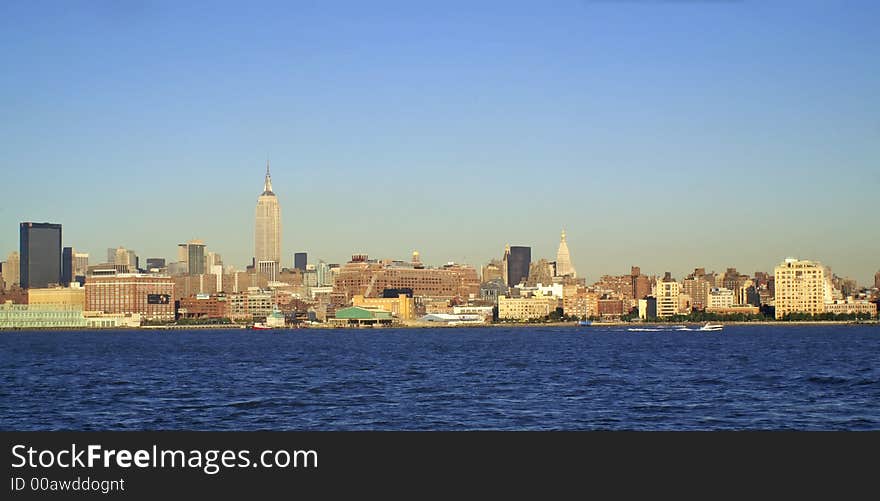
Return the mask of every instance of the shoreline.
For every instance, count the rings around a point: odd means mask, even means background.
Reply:
[[[364,327],[347,327],[316,325],[297,327],[285,327],[270,330],[275,331],[304,330],[377,330],[475,328],[555,328],[566,327],[580,330],[605,327],[655,327],[700,326],[706,322],[595,322],[590,325],[582,326],[574,322],[550,322],[546,323],[493,323],[464,325],[424,324],[399,325]],[[136,327],[91,328],[76,327],[8,328],[0,329],[0,334],[18,332],[60,332],[69,331],[120,332],[182,330],[250,330],[246,325],[155,325]],[[880,326],[880,321],[835,321],[824,320],[820,321],[744,321],[716,322],[726,326],[783,326],[787,327],[810,326]]]

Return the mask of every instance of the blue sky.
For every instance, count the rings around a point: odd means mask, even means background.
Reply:
[[[880,240],[876,220],[880,172],[880,2],[867,2],[640,1],[554,2],[3,2],[0,6],[0,176],[0,256],[18,248],[19,221],[50,221],[64,224],[64,242],[102,259],[107,247],[123,245],[145,257],[174,257],[176,243],[200,237],[229,264],[244,266],[253,252],[253,214],[268,154],[283,213],[285,256],[297,251],[341,263],[354,252],[405,259],[414,248],[432,265],[452,260],[477,264],[501,255],[504,244],[531,245],[535,256],[554,258],[561,226],[567,228],[574,265],[591,280],[603,273],[621,274],[637,263],[645,272],[683,274],[694,267],[769,270],[786,256],[817,259],[864,283],[880,268]]]

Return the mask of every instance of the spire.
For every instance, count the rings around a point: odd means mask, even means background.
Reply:
[[[267,158],[266,172],[263,195],[274,195],[272,190],[270,170],[269,161]]]
[[[561,236],[561,240],[564,241],[566,240],[566,233],[564,227],[562,230]]]

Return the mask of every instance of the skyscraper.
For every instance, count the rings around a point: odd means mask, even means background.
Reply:
[[[259,196],[256,208],[255,229],[255,259],[256,263],[272,261],[276,263],[276,268],[280,270],[281,254],[281,239],[282,235],[281,220],[281,212],[277,197],[272,190],[271,179],[268,160],[263,193]]]
[[[75,265],[74,256],[74,249],[71,247],[64,247],[62,250],[62,271],[61,284],[67,288],[74,279],[74,269]]]
[[[62,233],[62,228],[61,224],[22,222],[20,226],[20,280],[22,288],[45,288],[52,284],[60,284],[62,277],[62,249],[61,245]]]
[[[571,262],[569,250],[566,241],[566,234],[563,228],[561,235],[561,239],[557,253],[556,268],[556,276],[567,276],[576,277],[576,271]]]
[[[190,275],[198,275],[207,273],[206,270],[206,259],[205,244],[200,240],[193,240],[187,243],[187,253],[188,271]]]
[[[20,253],[14,251],[8,255],[3,268],[3,276],[7,288],[16,287],[20,286]]]
[[[523,246],[511,246],[508,261],[508,268],[507,273],[508,279],[507,286],[514,287],[520,283],[528,277],[531,260],[531,248]]]
[[[303,252],[299,252],[294,254],[294,268],[302,271],[306,271],[307,259],[307,253]]]

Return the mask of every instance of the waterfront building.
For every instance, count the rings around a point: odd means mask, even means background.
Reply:
[[[563,229],[561,234],[561,238],[557,253],[556,266],[556,276],[567,276],[576,277],[576,270],[571,261],[570,254],[567,244],[565,230]]]
[[[720,308],[730,308],[736,303],[734,291],[726,288],[712,287],[707,296],[706,310],[716,310]]]
[[[256,287],[250,287],[243,292],[227,295],[229,306],[229,315],[232,320],[261,320],[271,315],[276,305],[275,297],[272,291],[263,289]]]
[[[546,317],[556,310],[559,305],[559,299],[555,297],[546,297],[539,293],[529,297],[507,297],[503,295],[498,297],[498,318],[502,320],[525,321],[542,319]]]
[[[28,304],[36,306],[53,306],[60,307],[64,309],[71,309],[85,310],[85,289],[79,286],[78,282],[73,282],[71,287],[32,288],[27,290]]]
[[[93,275],[88,278],[85,284],[85,291],[86,310],[115,314],[140,314],[145,320],[168,321],[173,321],[175,316],[174,303],[174,279],[168,276],[141,274],[118,274]]]
[[[308,263],[307,252],[298,252],[294,254],[294,268],[304,272]]]
[[[15,328],[19,329],[52,328],[84,328],[88,325],[84,317],[82,308],[56,306],[52,305],[40,305],[16,304],[8,301],[0,305],[0,329],[6,329]]]
[[[374,307],[361,307],[353,306],[336,310],[334,318],[329,319],[331,323],[339,327],[390,326],[393,321],[390,312]]]
[[[45,288],[51,284],[56,285],[61,283],[62,251],[62,228],[60,224],[24,222],[20,224],[20,283],[22,288]]]
[[[788,258],[774,268],[775,290],[775,313],[776,319],[781,319],[786,315],[793,313],[804,313],[812,315],[820,314],[825,312],[825,304],[833,301],[830,270],[818,262]]]
[[[13,251],[7,256],[7,260],[4,262],[2,271],[5,284],[7,289],[9,289],[20,286],[20,256],[19,252]]]
[[[825,312],[836,314],[869,314],[872,318],[876,318],[878,314],[877,304],[866,300],[858,300],[848,296],[845,300],[833,300],[825,304]]]
[[[746,315],[757,315],[761,312],[759,307],[747,304],[735,304],[727,307],[709,307],[704,310],[708,313],[712,313],[718,315],[733,315],[737,314]]]
[[[382,309],[391,313],[393,317],[406,321],[415,319],[415,303],[413,298],[404,294],[400,294],[396,298],[366,298],[361,295],[355,295],[352,299],[352,306],[375,307]]]
[[[663,318],[673,316],[679,314],[679,296],[681,292],[680,284],[674,280],[669,272],[666,272],[664,278],[656,283],[654,294],[657,306],[657,318]]]
[[[531,259],[531,248],[524,246],[509,246],[509,256],[506,251],[507,261],[507,285],[512,287],[521,283],[528,278],[530,269]]]
[[[194,296],[180,299],[178,314],[181,318],[204,319],[220,319],[229,317],[229,303],[226,296],[222,294],[198,294]]]
[[[453,306],[453,315],[477,315],[484,321],[491,321],[494,314],[494,306]]]
[[[629,312],[629,302],[618,298],[605,298],[597,300],[597,313],[600,318],[605,321],[614,321],[619,320],[622,315]]]
[[[269,169],[269,164],[267,160],[266,173],[264,183],[264,190],[258,198],[255,219],[255,263],[270,262],[276,263],[275,270],[279,270],[281,266],[281,242],[282,236],[281,211],[277,196],[272,190],[271,177]]]

